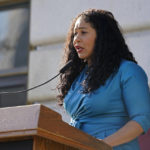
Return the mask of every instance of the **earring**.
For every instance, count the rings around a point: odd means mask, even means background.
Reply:
[[[86,63],[87,61],[87,59],[84,59],[83,62]]]

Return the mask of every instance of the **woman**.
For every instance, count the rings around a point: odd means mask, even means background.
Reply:
[[[59,88],[60,92],[59,97],[65,108],[71,117],[71,125],[97,138],[102,140],[114,148],[114,150],[140,150],[137,138],[140,134],[145,133],[150,127],[150,94],[148,86],[148,80],[146,75],[142,68],[137,63],[125,42],[125,41],[116,21],[111,12],[100,10],[91,9],[80,14],[74,19],[67,37],[65,52],[65,64],[70,60],[74,61],[72,65],[63,75],[61,75]]]

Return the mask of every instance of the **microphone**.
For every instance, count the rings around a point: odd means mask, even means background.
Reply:
[[[66,70],[70,68],[69,67],[73,64],[73,61],[71,60],[69,61],[68,61],[66,65],[60,69],[59,73],[52,78],[47,81],[43,83],[33,87],[29,89],[18,91],[7,92],[7,91],[0,92],[0,95],[5,94],[13,94],[27,92],[34,89],[44,85],[48,83],[54,79],[61,74],[65,73]]]
[[[69,67],[70,69],[70,67],[73,63],[73,61],[71,60],[69,61],[68,61],[66,65],[62,68],[61,68],[59,72],[62,73],[64,73]]]

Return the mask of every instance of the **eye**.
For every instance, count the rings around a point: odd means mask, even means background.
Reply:
[[[88,32],[84,31],[81,31],[82,34],[86,34]]]
[[[74,37],[78,35],[78,34],[83,35],[89,32],[85,31],[77,31],[79,32],[74,32],[73,35]]]

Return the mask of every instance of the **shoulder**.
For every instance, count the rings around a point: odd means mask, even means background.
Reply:
[[[119,71],[121,74],[122,79],[127,79],[133,77],[135,77],[139,79],[145,79],[147,81],[148,79],[146,74],[143,68],[139,65],[131,61],[126,60],[122,60],[121,64],[120,65]]]

